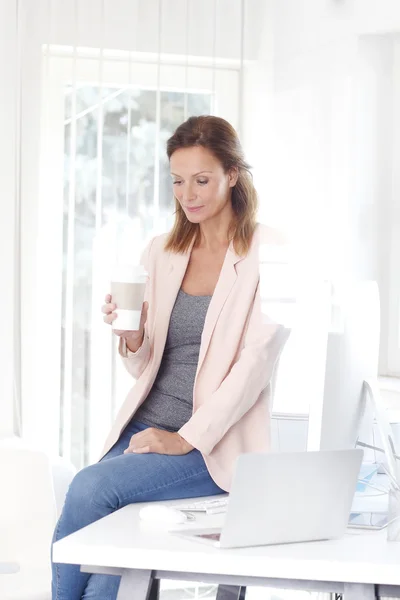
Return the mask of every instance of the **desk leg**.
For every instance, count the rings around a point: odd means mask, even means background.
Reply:
[[[377,600],[378,598],[374,584],[370,584],[344,583],[344,589],[343,600]]]
[[[246,590],[246,586],[240,586],[219,584],[217,593],[216,600],[245,600]]]
[[[160,596],[160,580],[158,579],[153,579],[152,582],[150,593],[149,600],[159,600]]]
[[[152,571],[148,570],[137,570],[123,569],[119,588],[117,596],[117,600],[157,600],[158,594],[158,583],[153,578]]]

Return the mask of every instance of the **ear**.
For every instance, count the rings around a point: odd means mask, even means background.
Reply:
[[[230,170],[228,175],[229,179],[229,187],[231,187],[231,188],[235,186],[237,182],[239,174],[237,167],[235,167],[231,169]]]

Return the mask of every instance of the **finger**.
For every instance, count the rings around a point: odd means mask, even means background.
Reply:
[[[163,430],[160,430],[154,427],[146,427],[146,429],[143,429],[143,430],[136,433],[131,436],[131,440],[134,438],[139,438],[149,435],[155,436],[154,435]]]
[[[133,435],[132,435],[130,440],[128,450],[132,452],[137,452],[142,450],[142,448],[147,448],[152,447],[157,444],[157,440],[155,439],[154,432],[153,428],[149,428]]]
[[[133,444],[147,440],[148,442],[152,438],[148,436],[152,436],[150,429],[146,429],[131,436],[130,443],[130,445]]]
[[[112,314],[108,314],[103,317],[103,321],[108,324],[111,324],[117,317],[116,313],[110,313]]]
[[[108,303],[110,303],[112,301],[112,297],[111,294],[106,294],[105,298],[105,302]]]
[[[152,452],[154,452],[154,450],[152,450],[150,446],[145,446],[140,448],[132,450],[132,453],[139,454],[144,454]]]
[[[124,452],[124,454],[134,453],[135,454],[142,454],[151,452],[151,446],[149,445],[138,447],[134,447],[130,445]]]
[[[116,307],[116,305],[112,303],[107,303],[109,304],[104,305],[101,307],[101,311],[106,314],[108,314],[112,312]]]

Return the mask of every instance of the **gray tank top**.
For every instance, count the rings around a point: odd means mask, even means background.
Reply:
[[[177,431],[191,418],[193,407],[193,390],[199,355],[202,332],[211,296],[191,296],[180,290],[171,314],[167,338],[162,360],[156,379],[149,394],[134,416],[135,420],[154,427],[171,431]]]

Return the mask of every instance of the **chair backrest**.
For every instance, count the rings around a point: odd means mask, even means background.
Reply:
[[[21,565],[27,561],[32,565],[40,565],[49,560],[51,538],[56,518],[56,509],[50,461],[46,453],[21,447],[5,447],[0,445],[0,560],[14,560]]]
[[[52,474],[54,489],[56,506],[57,516],[57,520],[61,513],[69,486],[77,471],[74,465],[68,460],[59,456],[54,456],[51,461]]]

